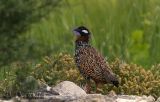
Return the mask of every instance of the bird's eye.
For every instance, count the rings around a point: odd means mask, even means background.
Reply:
[[[82,30],[83,33],[87,34],[89,32],[86,30]]]

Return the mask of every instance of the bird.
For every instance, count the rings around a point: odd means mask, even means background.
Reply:
[[[80,73],[84,78],[86,82],[85,87],[86,94],[87,93],[91,93],[91,81],[92,79],[95,83],[96,87],[96,92],[98,92],[98,89],[99,85],[106,84],[112,84],[117,87],[119,86],[119,82],[117,77],[115,73],[114,74],[109,66],[109,64],[105,59],[102,54],[98,52],[95,48],[91,46],[90,42],[91,36],[91,32],[84,26],[80,26],[74,29],[73,28],[73,32],[76,38],[75,41],[75,52],[74,59],[77,67]]]

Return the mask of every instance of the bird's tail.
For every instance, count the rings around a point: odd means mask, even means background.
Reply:
[[[114,86],[119,87],[119,82],[116,78],[116,80],[113,80],[111,81]]]
[[[108,83],[112,84],[117,87],[119,86],[119,81],[115,74],[111,72],[109,73],[104,73],[105,78]]]

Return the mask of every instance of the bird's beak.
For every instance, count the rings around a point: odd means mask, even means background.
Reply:
[[[73,30],[73,32],[75,36],[74,35],[75,38],[74,39],[76,40],[81,36],[79,32],[75,30]]]
[[[76,29],[74,31],[73,29],[73,33],[77,36],[80,36],[80,34]]]

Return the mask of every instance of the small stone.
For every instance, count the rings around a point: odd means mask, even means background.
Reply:
[[[76,96],[76,97],[83,96],[87,95],[85,91],[74,83],[69,81],[64,81],[58,84],[54,87],[51,89],[57,92],[61,95]]]
[[[156,101],[156,102],[160,102],[160,96]]]
[[[146,102],[155,102],[155,98],[154,97],[150,95],[151,96],[146,97],[149,99],[147,99],[148,101]]]

